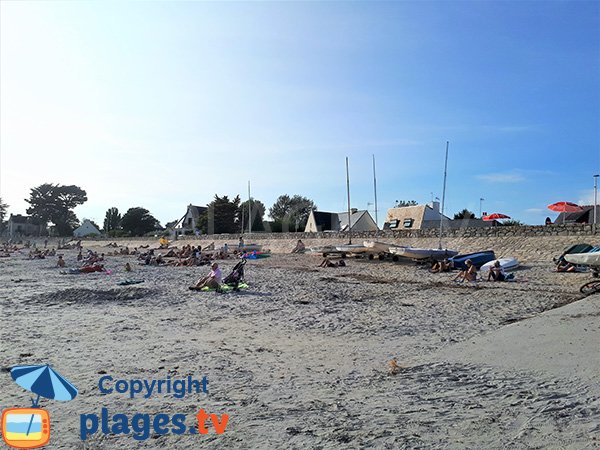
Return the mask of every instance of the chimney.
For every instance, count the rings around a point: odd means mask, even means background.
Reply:
[[[440,202],[438,201],[433,201],[429,203],[428,206],[432,208],[435,213],[439,213],[440,211]]]
[[[351,208],[351,214],[355,214],[358,210],[357,208]]]

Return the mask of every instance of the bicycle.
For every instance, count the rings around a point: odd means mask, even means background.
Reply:
[[[585,295],[590,295],[598,293],[600,293],[600,280],[593,280],[587,283],[586,283],[580,287],[580,292]]]

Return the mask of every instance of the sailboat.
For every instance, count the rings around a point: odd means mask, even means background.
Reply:
[[[442,248],[444,209],[446,188],[447,172],[449,142],[447,140],[446,145],[444,175],[442,201],[440,215],[439,244],[438,249],[428,248],[398,247],[390,248],[390,253],[396,256],[418,260],[431,259],[440,260],[452,257],[458,254],[458,251],[446,249]]]

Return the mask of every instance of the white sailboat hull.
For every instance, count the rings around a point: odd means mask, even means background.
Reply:
[[[458,252],[453,250],[443,249],[429,249],[423,248],[401,247],[393,247],[395,248],[390,248],[390,252],[395,255],[407,258],[414,259],[429,259],[427,258],[439,259],[448,258],[456,255]]]
[[[573,264],[581,265],[600,266],[600,252],[593,252],[589,253],[568,254],[564,256],[565,260]]]

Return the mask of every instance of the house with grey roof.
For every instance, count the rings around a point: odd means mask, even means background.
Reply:
[[[311,211],[304,232],[317,232],[330,231],[334,232],[343,231],[348,231],[349,227],[348,212],[342,212],[338,213],[318,211]],[[377,225],[368,211],[362,210],[352,209],[350,213],[352,231],[378,231]]]

